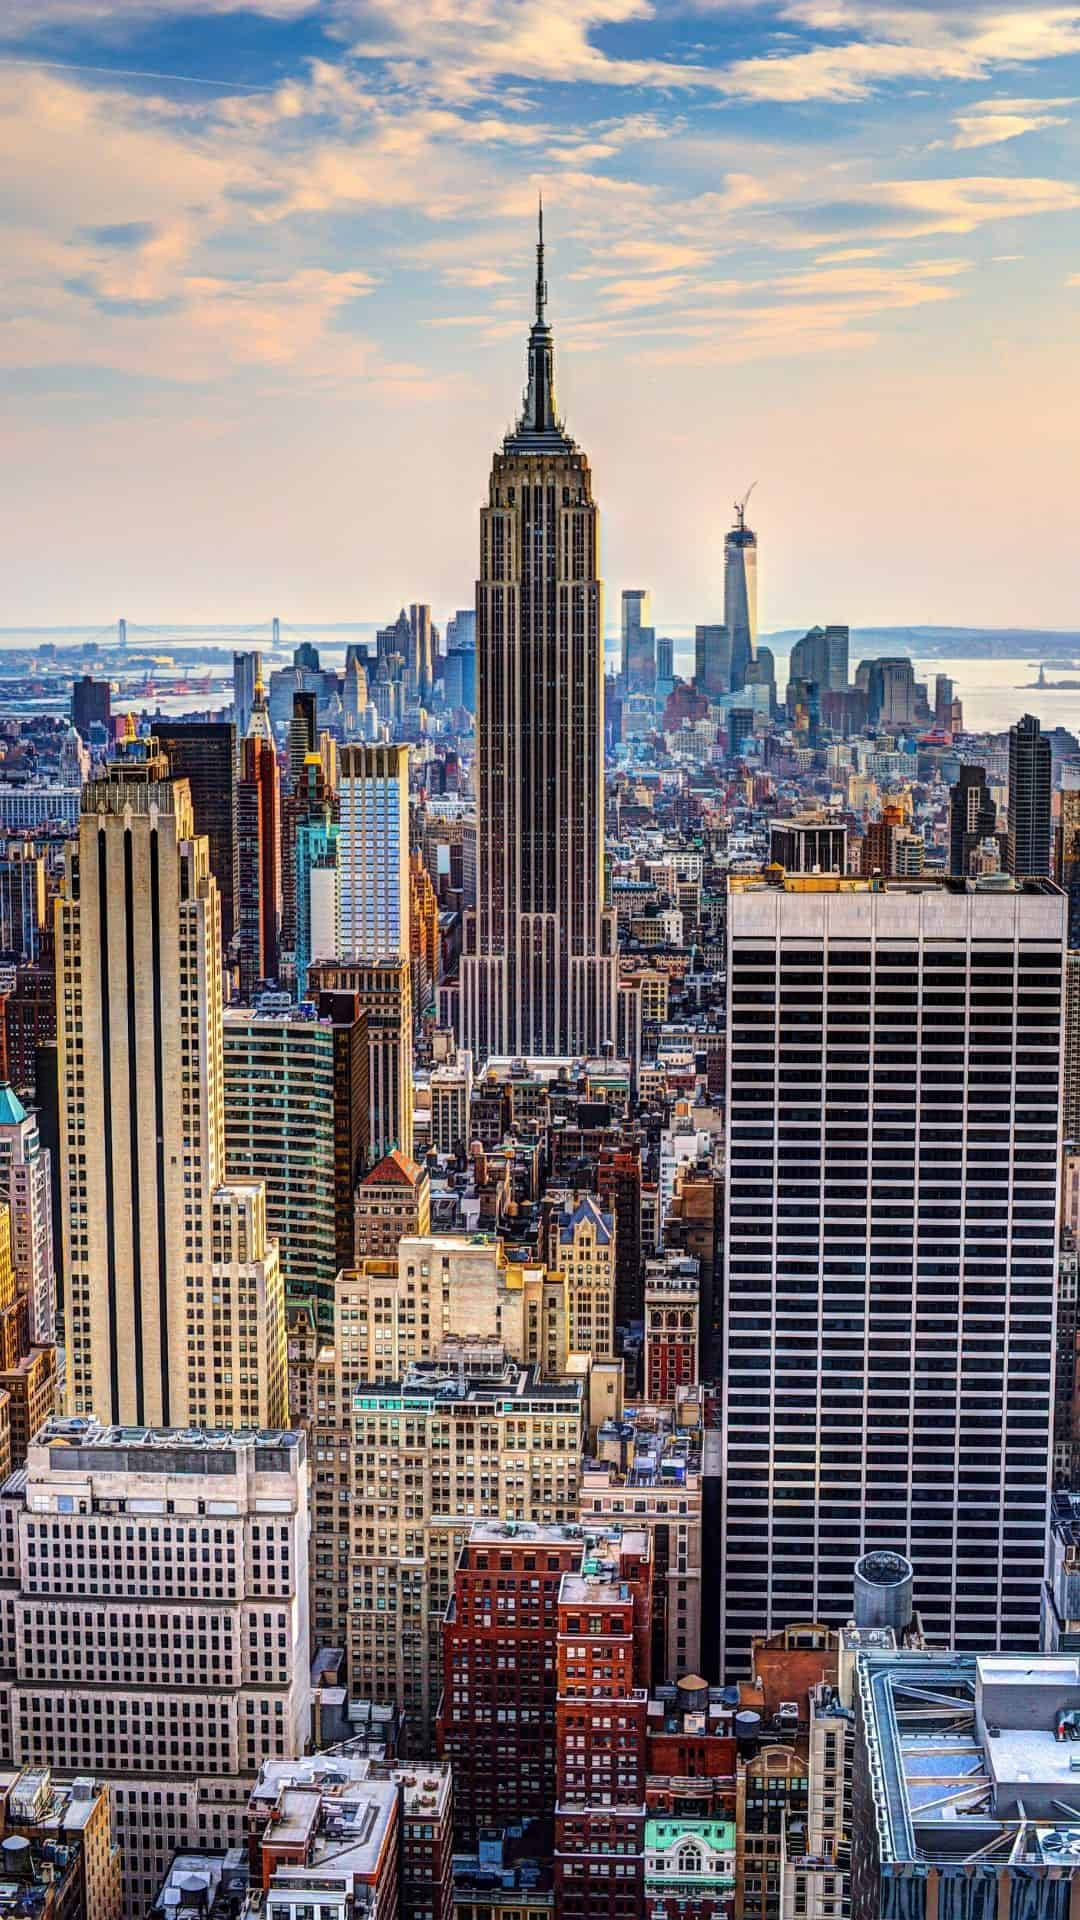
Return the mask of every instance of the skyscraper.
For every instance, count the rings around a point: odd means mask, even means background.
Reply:
[[[190,787],[196,832],[208,838],[211,870],[218,886],[223,950],[227,950],[233,938],[235,918],[236,778],[237,728],[232,722],[167,721],[154,729],[159,748],[167,757],[172,776],[186,778]]]
[[[926,1629],[948,1647],[1030,1648],[1038,1642],[1052,1397],[1064,897],[1048,882],[932,885],[816,877],[771,886],[759,877],[729,879],[728,1163],[725,1199],[723,1409],[724,1439],[722,1672],[746,1662],[751,1638],[791,1620],[845,1620],[853,1556],[888,1545],[916,1563]]]
[[[254,703],[256,681],[261,678],[261,655],[254,651],[237,651],[233,657],[233,716],[238,739],[243,740],[247,735]]]
[[[355,960],[395,960],[409,956],[408,748],[400,745],[346,745],[339,758],[340,827],[338,841],[338,867],[342,957]]]
[[[1080,948],[1080,763],[1065,763],[1061,768],[1059,861],[1057,876],[1068,898],[1068,941],[1070,948]]]
[[[962,765],[956,782],[949,795],[949,873],[957,877],[968,877],[973,871],[973,861],[984,841],[996,833],[996,809],[988,784],[986,769],[982,766]]]
[[[50,1153],[41,1143],[37,1115],[27,1111],[10,1086],[0,1083],[0,1202],[7,1201],[11,1218],[11,1250],[17,1290],[26,1303],[29,1338],[36,1344],[48,1343],[56,1338],[56,1280],[54,1266]]]
[[[789,711],[792,701],[791,684],[801,682],[815,682],[823,690],[842,692],[847,690],[849,663],[849,630],[847,626],[831,625],[825,628],[815,627],[793,645],[789,659]]]
[[[368,1161],[373,1163],[397,1147],[410,1158],[413,1150],[413,1099],[411,969],[408,958],[396,959],[312,961],[308,974],[308,994],[321,1005],[324,995],[348,994],[354,996],[356,1011],[365,1018],[368,1050],[367,1102],[368,1106],[366,1147]]]
[[[653,693],[656,676],[655,632],[650,623],[650,598],[647,590],[629,589],[622,592],[622,674],[624,691]]]
[[[107,681],[96,681],[89,675],[73,682],[71,706],[72,723],[82,739],[89,740],[92,727],[109,728],[111,716],[111,683]]]
[[[1044,876],[1050,874],[1052,777],[1050,741],[1042,736],[1039,721],[1034,716],[1026,715],[1009,730],[1008,870],[1016,877]]]
[[[425,706],[430,699],[434,677],[434,644],[430,605],[413,603],[409,608],[409,644],[408,667],[410,689]]]
[[[256,706],[251,731],[242,746],[242,772],[236,786],[236,936],[239,952],[241,993],[250,998],[258,982],[278,978],[281,907],[281,855],[280,786],[275,750],[268,731],[257,730],[261,712]]]
[[[555,402],[552,331],[547,322],[542,218],[537,254],[536,310],[528,346],[528,384],[521,416],[494,457],[487,507],[482,510],[477,612],[479,820],[477,906],[466,927],[459,1016],[463,1042],[481,1062],[492,1054],[558,1055],[599,1053],[615,1032],[617,971],[614,916],[604,903],[603,630],[598,517],[587,458],[563,428]]]
[[[45,860],[32,841],[11,840],[0,843],[0,952],[20,963],[32,963],[38,958],[46,916]]]
[[[310,1009],[289,1008],[228,1008],[223,1017],[223,1052],[226,1168],[230,1179],[265,1186],[267,1231],[277,1243],[283,1286],[289,1306],[304,1298],[331,1304],[336,1271],[334,1037],[331,1021],[317,1018]]]
[[[747,671],[756,654],[758,625],[757,610],[757,542],[755,533],[745,525],[745,511],[748,494],[736,506],[736,524],[725,536],[724,622],[730,641],[731,690],[738,691],[746,684]]]
[[[729,693],[732,683],[731,642],[728,628],[722,624],[702,624],[695,627],[695,689],[709,699],[715,700]]]
[[[58,920],[57,985],[68,1410],[130,1425],[264,1425],[286,1418],[284,1321],[276,1246],[266,1243],[261,1188],[225,1187],[219,906],[206,837],[196,835],[187,781],[169,781],[165,760],[125,761],[85,787],[78,842],[69,843]],[[231,1352],[238,1328],[243,1364]]]

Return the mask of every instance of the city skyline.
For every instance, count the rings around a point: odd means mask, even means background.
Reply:
[[[10,605],[27,624],[74,620],[115,597],[190,618],[263,599],[333,619],[399,598],[411,504],[424,503],[426,593],[434,605],[468,604],[491,425],[509,418],[528,281],[529,218],[538,185],[546,192],[564,402],[592,456],[607,506],[602,574],[614,588],[644,577],[675,627],[719,617],[730,506],[758,478],[762,630],[798,625],[808,602],[862,619],[1067,625],[1073,613],[1068,551],[1076,277],[1075,103],[1080,27],[1073,9],[933,5],[899,12],[853,0],[829,14],[804,3],[657,9],[623,0],[545,10],[478,4],[460,19],[329,0],[260,0],[245,11],[159,0],[93,8],[65,0],[45,10],[11,9],[0,39],[8,159],[26,185],[25,223],[7,222],[12,291],[0,359],[12,411]],[[67,565],[46,571],[33,556],[60,533]]]

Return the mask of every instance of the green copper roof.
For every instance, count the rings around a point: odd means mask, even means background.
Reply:
[[[673,1817],[664,1819],[648,1819],[645,1828],[645,1851],[664,1851],[682,1840],[697,1839],[714,1851],[723,1852],[734,1852],[736,1843],[735,1823],[718,1820]]]
[[[0,1125],[17,1125],[27,1118],[25,1110],[9,1083],[3,1081],[0,1085]]]

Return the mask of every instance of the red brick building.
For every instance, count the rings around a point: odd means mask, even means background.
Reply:
[[[645,1342],[644,1346],[645,1400],[655,1404],[674,1404],[679,1387],[698,1384],[699,1308],[699,1273],[697,1261],[689,1256],[668,1253],[664,1258],[647,1262],[645,1276]]]
[[[642,1909],[646,1762],[646,1730],[652,1602],[650,1537],[644,1532],[629,1532],[597,1543],[583,1558],[580,1572],[565,1574],[559,1592],[556,1709],[557,1793],[555,1823],[556,1912],[559,1920],[638,1920]]]
[[[480,1829],[545,1822],[549,1846],[556,1785],[556,1677],[555,1654],[560,1583],[565,1575],[581,1567],[583,1551],[582,1529],[532,1523],[480,1521],[475,1524],[457,1562],[454,1592],[443,1627],[443,1694],[437,1722],[438,1754],[453,1765],[456,1832],[460,1849],[475,1849]]]

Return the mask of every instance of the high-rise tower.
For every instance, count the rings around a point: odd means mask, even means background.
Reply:
[[[57,923],[57,990],[68,1412],[128,1425],[237,1426],[272,1424],[287,1415],[284,1318],[277,1246],[267,1239],[262,1187],[225,1183],[219,904],[206,837],[195,834],[189,782],[169,779],[166,760],[152,753],[142,763],[126,759],[83,788],[79,840],[69,842]]]
[[[745,510],[751,488],[741,501],[736,503],[736,524],[725,537],[724,624],[729,635],[730,653],[731,690],[738,691],[746,684],[748,669],[756,657],[758,624],[757,615],[757,536],[745,523]]]
[[[920,1608],[933,1639],[953,1648],[1025,1650],[1039,1634],[1053,1388],[1064,898],[1047,880],[915,882],[790,875],[776,887],[759,877],[731,876],[728,903],[728,1137],[724,1229],[723,1459],[721,1672],[749,1659],[751,1639],[795,1619],[841,1623],[849,1613],[851,1559],[881,1547],[899,1550],[919,1568]]]
[[[542,211],[537,254],[536,310],[528,345],[528,383],[521,416],[493,460],[488,502],[481,515],[481,567],[477,590],[477,725],[479,784],[477,907],[468,924],[461,979],[462,1040],[481,1061],[494,1053],[550,1056],[597,1053],[615,1033],[617,967],[614,917],[604,906],[603,642],[598,519],[587,458],[561,425],[554,396],[552,331],[546,320]]]
[[[1008,871],[1017,876],[1044,876],[1050,874],[1051,858],[1052,759],[1050,742],[1042,736],[1039,721],[1034,716],[1025,715],[1009,731]]]

